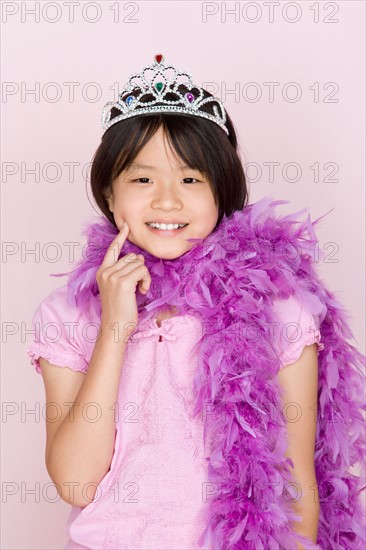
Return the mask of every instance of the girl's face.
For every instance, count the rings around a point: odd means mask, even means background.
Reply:
[[[198,170],[184,167],[182,161],[170,147],[161,126],[148,143],[143,147],[128,170],[123,172],[114,180],[111,193],[106,198],[110,210],[113,214],[116,226],[120,229],[125,220],[129,226],[128,240],[158,258],[167,259],[177,258],[192,248],[193,243],[187,242],[186,238],[205,238],[210,234],[216,225],[219,213],[209,182]],[[188,224],[185,228],[174,231],[157,230],[148,226],[146,222],[151,222]]]

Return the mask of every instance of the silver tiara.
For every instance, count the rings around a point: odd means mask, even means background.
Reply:
[[[135,116],[158,112],[172,112],[183,113],[208,119],[219,125],[228,136],[229,132],[225,125],[226,121],[226,111],[221,101],[217,98],[212,96],[204,98],[204,89],[194,85],[190,74],[179,71],[172,65],[164,65],[164,55],[156,54],[152,65],[145,66],[141,73],[132,74],[120,94],[117,102],[108,102],[105,106],[102,113],[102,126],[105,131],[116,122]],[[214,115],[200,109],[205,103],[214,103],[213,108]],[[177,95],[177,100],[168,100],[164,98],[170,91]],[[177,89],[182,83],[190,90],[183,95]],[[115,116],[111,121],[111,111],[113,107],[119,110],[122,114]],[[154,99],[145,103],[139,100],[147,95],[151,95]],[[124,96],[136,90],[137,95]]]

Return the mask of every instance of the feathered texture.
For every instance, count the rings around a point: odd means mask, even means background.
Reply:
[[[192,314],[200,317],[204,333],[198,345],[200,359],[194,382],[197,398],[195,412],[205,419],[205,446],[210,439],[208,467],[211,495],[207,501],[209,521],[198,542],[199,546],[217,549],[296,550],[298,540],[307,548],[326,550],[353,550],[366,548],[364,512],[360,496],[363,488],[365,448],[364,418],[365,358],[348,340],[353,338],[346,310],[318,277],[313,264],[324,256],[313,228],[321,218],[311,223],[309,214],[303,222],[297,219],[299,212],[278,218],[275,214],[275,206],[289,201],[274,201],[266,197],[224,219],[216,230],[205,239],[192,239],[193,248],[174,260],[161,260],[128,241],[124,243],[119,257],[131,252],[142,253],[153,280],[148,295],[136,294],[140,321],[154,316],[168,304],[178,308],[178,314]],[[286,425],[280,406],[282,391],[276,376],[280,363],[273,346],[270,327],[276,320],[271,306],[274,297],[286,298],[293,294],[317,316],[324,346],[318,355],[319,371],[315,462],[320,504],[320,513],[317,546],[296,534],[288,522],[301,521],[292,511],[291,499],[296,498],[298,486],[292,475],[293,462],[285,456],[287,441]],[[118,230],[105,218],[101,217],[101,223],[88,224],[84,230],[88,243],[85,257],[68,276],[69,301],[85,311],[91,305],[101,314],[95,273]],[[361,466],[361,476],[350,473],[349,467]]]

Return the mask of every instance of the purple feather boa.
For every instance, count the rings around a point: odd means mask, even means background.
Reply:
[[[324,257],[313,227],[320,221],[298,220],[297,215],[307,209],[280,218],[275,216],[275,206],[290,202],[265,197],[228,217],[205,239],[192,239],[193,248],[175,260],[161,260],[127,240],[119,256],[132,252],[143,254],[153,281],[146,296],[136,291],[139,321],[153,317],[168,304],[177,308],[179,313],[200,316],[205,332],[198,345],[200,359],[194,382],[197,397],[195,413],[205,418],[205,446],[210,433],[211,443],[208,470],[214,493],[208,501],[209,521],[198,542],[199,546],[217,549],[296,550],[299,541],[308,549],[335,550],[366,549],[364,514],[361,498],[365,452],[364,412],[365,356],[346,340],[353,338],[348,313],[317,275],[313,263]],[[294,532],[289,523],[301,520],[293,512],[290,502],[296,495],[296,481],[292,476],[292,461],[285,456],[287,438],[286,423],[280,407],[281,389],[276,376],[280,363],[272,345],[271,324],[276,322],[272,306],[273,297],[286,298],[293,294],[318,316],[324,349],[319,352],[318,403],[315,460],[320,506],[318,537],[316,545]],[[100,223],[86,223],[83,233],[87,238],[86,254],[73,271],[53,276],[68,275],[68,298],[71,304],[85,311],[91,306],[101,315],[95,274],[108,248],[118,231],[105,217],[99,217]],[[362,465],[360,477],[350,473],[349,467]]]

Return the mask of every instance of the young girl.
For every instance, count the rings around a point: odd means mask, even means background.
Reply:
[[[234,127],[220,100],[192,83],[190,76],[165,63],[160,53],[141,73],[132,74],[116,103],[107,103],[102,118],[105,134],[92,162],[91,181],[93,195],[104,216],[86,226],[87,250],[66,284],[50,293],[37,308],[32,321],[37,335],[26,351],[44,380],[47,405],[46,467],[62,499],[73,505],[67,523],[67,549],[295,549],[299,548],[344,549],[366,548],[361,500],[362,477],[348,471],[362,460],[365,447],[363,424],[364,357],[346,340],[352,336],[344,308],[317,277],[313,263],[323,257],[313,227],[316,222],[299,222],[295,214],[277,218],[273,207],[284,202],[267,198],[250,205]]]

